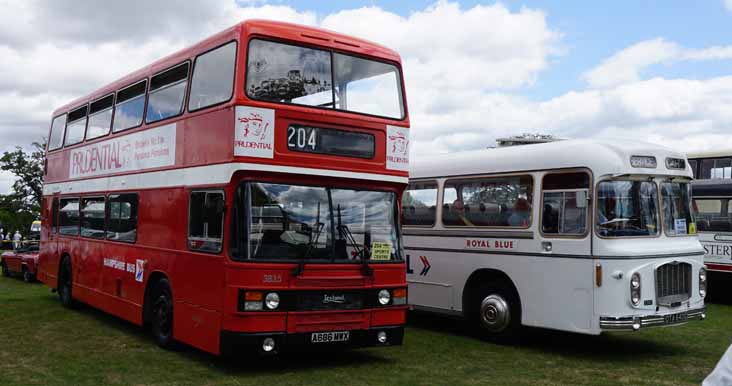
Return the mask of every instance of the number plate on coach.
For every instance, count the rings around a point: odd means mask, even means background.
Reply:
[[[667,324],[673,324],[686,322],[688,318],[688,314],[685,312],[681,312],[683,313],[679,313],[667,315],[664,316],[664,322]]]
[[[311,334],[311,343],[319,343],[342,342],[350,340],[350,335],[349,331],[343,331],[339,332],[317,332]]]

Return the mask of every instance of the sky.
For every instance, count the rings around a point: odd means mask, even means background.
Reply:
[[[411,123],[412,157],[492,146],[496,138],[525,133],[541,133],[570,138],[618,138],[648,141],[689,152],[732,147],[732,0],[678,1],[615,1],[611,2],[515,0],[496,2],[464,1],[419,1],[187,0],[129,0],[122,2],[82,0],[0,0],[0,152],[41,140],[48,132],[53,109],[165,56],[247,18],[264,18],[317,26],[375,41],[398,51],[402,58]],[[0,194],[8,193],[14,177],[0,171]]]

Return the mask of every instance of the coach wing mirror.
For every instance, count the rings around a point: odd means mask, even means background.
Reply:
[[[588,196],[586,191],[577,191],[576,194],[576,204],[577,208],[587,208]]]

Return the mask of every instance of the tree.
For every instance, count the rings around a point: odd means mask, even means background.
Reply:
[[[23,211],[39,213],[42,196],[43,173],[45,144],[34,142],[32,145],[32,152],[27,152],[22,148],[16,146],[16,150],[11,152],[5,152],[0,159],[0,169],[13,173],[17,178],[12,187],[12,193],[4,198],[0,204],[7,209],[13,211]]]

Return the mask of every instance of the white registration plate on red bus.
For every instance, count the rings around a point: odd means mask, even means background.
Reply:
[[[317,332],[311,334],[311,343],[319,343],[342,342],[350,340],[350,335],[349,331],[340,331],[336,332]]]

